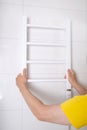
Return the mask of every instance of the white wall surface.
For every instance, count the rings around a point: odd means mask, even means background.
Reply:
[[[86,70],[87,64],[87,35],[86,37],[87,31],[87,0],[0,0],[0,95],[2,98],[2,100],[0,100],[0,130],[38,130],[49,130],[47,129],[54,130],[68,130],[68,128],[69,127],[56,124],[41,122],[36,119],[28,108],[15,84],[15,79],[17,74],[22,71],[23,68],[25,63],[24,62],[24,46],[22,40],[22,16],[28,16],[30,19],[30,23],[38,24],[51,25],[58,25],[58,22],[60,19],[64,21],[68,19],[68,18],[71,19],[72,23],[72,68],[76,71],[78,79],[83,85],[87,86],[87,68]],[[56,103],[60,103],[65,100],[65,86],[64,84],[54,83],[51,84],[47,83],[48,84],[42,83],[39,83],[35,84],[31,84],[31,89],[33,93],[43,101],[50,104]],[[59,75],[55,74],[50,76],[52,77],[56,77]],[[85,127],[80,130],[86,130],[87,128],[87,127]],[[76,90],[73,90],[75,95],[76,94]],[[41,53],[43,49],[40,48]],[[54,73],[53,69],[52,67],[52,73]],[[58,71],[56,66],[56,71],[54,72]],[[73,128],[72,126],[72,130],[76,130]],[[61,69],[60,70],[62,71],[62,67],[60,67]],[[34,56],[32,53],[32,57]],[[49,73],[48,76],[50,75]]]

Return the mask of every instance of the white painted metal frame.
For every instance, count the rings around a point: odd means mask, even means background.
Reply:
[[[48,26],[33,25],[28,23],[27,22],[27,17],[23,17],[23,37],[24,47],[25,45],[26,43],[26,46],[24,50],[25,50],[25,57],[26,63],[25,67],[28,64],[65,64],[66,66],[66,76],[67,74],[67,69],[70,68],[71,68],[71,24],[70,20],[67,20],[65,29],[64,27],[60,27],[52,26],[54,27]],[[66,47],[67,52],[66,56],[67,54],[66,58],[67,56],[66,60],[59,60],[55,61],[55,60],[53,61],[49,61],[51,60],[47,61],[35,60],[36,61],[26,60],[27,55],[26,57],[26,53],[27,49],[26,47],[28,46],[39,46],[54,47]],[[27,28],[31,28],[42,29],[57,30],[60,30],[65,31],[66,35],[66,44],[62,43],[63,44],[58,43],[60,44],[44,43],[33,43],[28,41],[28,35]],[[28,79],[28,82],[65,82],[67,87],[66,90],[66,99],[71,98],[72,95],[71,90],[71,86],[69,82],[68,83],[68,79],[64,80],[66,79],[37,79],[39,80],[34,79],[30,80],[32,79]],[[71,126],[69,126],[68,129],[70,130],[71,128]]]
[[[59,61],[56,60],[52,61],[54,60],[47,61],[49,60],[33,60],[35,61],[31,60],[33,61],[27,60],[26,63],[29,64],[29,63],[34,64],[67,64],[65,60],[57,60]]]
[[[61,43],[61,44],[56,43],[58,44],[46,43],[37,43],[33,42],[35,43],[29,42],[27,42],[27,45],[32,46],[46,46],[50,47],[48,46],[59,47],[66,47],[66,44]]]
[[[67,52],[67,57],[66,61],[67,59],[66,70],[66,76],[67,74],[66,83],[67,88],[66,91],[66,99],[68,99],[72,97],[72,94],[71,85],[68,80],[67,69],[71,69],[71,46],[72,48],[71,43],[71,22],[72,21],[68,20],[66,26],[66,38]],[[68,130],[71,130],[71,125],[69,125],[68,128]]]
[[[35,25],[27,24],[27,27],[32,28],[44,29],[57,30],[64,30],[66,29],[62,27],[50,26],[45,26]]]

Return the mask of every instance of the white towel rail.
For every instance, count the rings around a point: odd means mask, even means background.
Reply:
[[[27,62],[26,60],[27,64],[66,64],[66,61],[64,60],[56,60],[58,61],[54,60],[56,61],[50,61],[52,60],[49,61],[45,60],[47,61],[42,60],[44,61],[38,60],[33,60],[35,61],[31,60],[27,60]]]
[[[66,66],[66,72],[68,68],[71,68],[71,24],[69,20],[68,21],[66,24],[66,27],[61,27],[51,26],[53,27],[49,26],[35,25],[34,25],[27,23],[27,19],[25,16],[24,21],[24,34],[25,32],[24,36],[25,34],[24,41],[25,41],[27,46],[50,46],[54,47],[52,46],[57,47],[66,47],[67,51],[67,58],[64,60],[60,60],[50,61],[52,60],[48,61],[44,60],[45,61],[37,60],[28,60],[27,59],[26,64],[65,64]],[[66,43],[58,44],[60,43],[56,44],[58,43],[43,43],[29,42],[27,36],[28,36],[27,32],[28,34],[27,29],[29,28],[33,28],[38,29],[38,28],[42,29],[57,30],[65,31],[66,35]],[[68,81],[69,80],[65,80],[67,81],[67,89],[71,89],[71,87]],[[44,79],[43,81],[45,81]],[[33,83],[33,80],[32,81]]]
[[[23,34],[24,40],[24,44],[25,42],[27,47],[30,46],[36,46],[40,47],[38,46],[53,47],[66,47],[66,59],[64,60],[52,60],[54,61],[50,60],[48,61],[46,60],[28,60],[27,58],[26,63],[28,68],[28,64],[64,64],[66,66],[66,73],[67,71],[67,69],[70,68],[71,68],[71,24],[70,20],[68,20],[65,27],[57,26],[46,26],[38,25],[34,25],[27,23],[27,17],[22,18],[25,19],[22,21],[24,21],[23,23],[24,27]],[[63,41],[62,44],[60,43],[44,43],[30,42],[28,38],[28,34],[29,36],[28,31],[30,29],[42,29],[46,31],[47,30],[55,30],[64,31],[66,34],[66,40],[65,44]],[[72,95],[71,90],[71,86],[68,80],[66,79],[67,80],[63,79],[28,79],[28,81],[29,83],[34,82],[61,82],[66,83],[67,88],[66,89],[66,99],[70,98]],[[71,128],[70,124],[68,127],[68,130],[72,129]],[[24,52],[27,54],[29,53]],[[65,74],[67,75],[67,73]]]
[[[66,82],[66,80],[62,79],[35,79],[31,80],[33,79],[28,79],[28,82]]]
[[[27,42],[27,45],[32,46],[43,46],[56,47],[66,47],[66,44],[60,43],[61,44],[57,43],[39,43],[31,42]]]
[[[57,30],[63,30],[64,32],[65,28],[61,27],[51,26],[47,26],[37,25],[27,24],[27,27],[32,28],[36,29],[35,28],[40,29],[44,29]]]

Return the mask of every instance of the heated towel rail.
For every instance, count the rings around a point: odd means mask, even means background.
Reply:
[[[28,23],[28,21],[27,17],[23,17],[23,41],[25,45],[26,43],[25,55],[26,53],[25,59],[26,59],[25,63],[26,61],[26,68],[28,64],[50,64],[48,65],[53,64],[65,64],[66,68],[66,76],[67,74],[67,69],[70,68],[71,68],[71,21],[69,20],[67,20],[65,27],[49,26],[35,25]],[[65,47],[66,49],[66,60],[29,60],[27,57],[28,53],[27,52],[27,47],[30,46],[35,46],[39,47],[37,46],[54,47],[62,47],[60,48]],[[65,43],[57,44],[59,43],[55,44],[57,43],[46,43],[30,42],[28,36],[29,35],[28,32],[29,29],[34,29],[32,28],[36,29],[49,30],[53,31],[51,30],[56,30],[63,31],[65,32],[66,40],[65,38]],[[71,90],[71,86],[66,77],[66,79],[57,79],[53,78],[55,79],[28,79],[28,82],[65,82],[66,84],[66,99],[71,98],[72,94]],[[70,130],[71,128],[69,125],[68,129]]]

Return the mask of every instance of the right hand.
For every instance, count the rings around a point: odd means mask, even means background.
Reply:
[[[77,80],[75,72],[71,69],[68,69],[68,79],[70,83],[73,87],[75,87],[77,83]],[[65,77],[66,79],[66,76]]]

